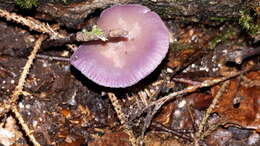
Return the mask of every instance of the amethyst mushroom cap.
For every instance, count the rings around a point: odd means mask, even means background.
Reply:
[[[100,41],[85,43],[79,46],[79,47],[71,57],[70,61],[72,65],[88,78],[98,84],[106,87],[119,88],[132,86],[153,72],[165,57],[168,51],[169,45],[169,31],[159,16],[159,15],[144,6],[136,4],[130,4],[126,5],[117,5],[107,9],[102,12],[100,17],[97,22],[97,27],[103,30],[108,30],[119,29],[126,30],[128,33],[126,38],[117,38],[104,42]]]

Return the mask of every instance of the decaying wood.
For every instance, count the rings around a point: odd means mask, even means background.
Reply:
[[[122,4],[130,2],[133,2],[133,0],[89,0],[91,1],[86,1],[81,3],[70,5],[72,6],[57,5],[53,5],[55,4],[48,3],[41,5],[37,8],[37,11],[41,12],[55,19],[55,21],[59,22],[61,24],[65,25],[65,26],[70,28],[74,28],[79,24],[84,22],[84,18],[85,20],[88,16],[90,14],[96,10],[99,9],[103,9],[112,5],[118,4]]]
[[[133,3],[140,3],[147,6],[160,15],[164,19],[173,19],[183,23],[190,22],[198,22],[210,25],[218,24],[226,20],[232,20],[236,19],[240,17],[240,10],[246,9],[252,2],[248,0],[244,1],[239,1],[229,0],[217,2],[214,0],[207,0],[203,1],[195,0],[159,0],[161,1],[143,0],[140,1],[136,0],[95,0],[91,1],[88,1],[69,6],[56,5],[52,4],[44,4],[39,6],[37,10],[38,11],[52,18],[61,24],[71,28],[77,28],[78,25],[84,22],[84,19],[88,17],[88,15],[98,9],[103,9],[112,5],[118,4]]]
[[[151,9],[159,14],[163,19],[174,20],[175,22],[184,23],[195,22],[202,23],[208,25],[214,25],[230,20],[237,20],[241,16],[240,11],[248,8],[248,7],[252,2],[247,0],[245,1],[237,1],[229,0],[217,3],[213,0],[200,1],[196,0],[183,0],[179,1],[171,0],[154,1],[150,0],[144,0],[140,1],[134,0],[95,0],[91,1],[87,1],[75,4],[65,5],[54,3],[56,4],[48,3],[40,3],[36,10],[41,15],[40,19],[44,19],[56,22],[60,25],[64,25],[69,28],[77,29],[79,31],[86,26],[82,25],[93,12],[97,10],[101,10],[112,5],[118,4],[133,3],[139,3],[145,5]],[[14,9],[15,2],[7,2],[3,1],[3,2],[0,8],[4,8],[0,11],[6,12],[1,14],[6,18],[14,20],[27,26],[31,25],[30,29],[51,34],[52,38],[55,38],[56,42],[52,39],[44,42],[42,48],[46,48],[54,46],[60,46],[65,44],[72,43],[71,37],[74,36],[68,34],[66,38],[64,35],[57,32],[51,27],[47,24],[39,23],[41,22],[28,16],[29,19],[24,19],[17,17],[12,13],[10,13],[12,17],[7,17],[6,11],[3,10],[7,8],[2,5],[12,5],[12,9]]]

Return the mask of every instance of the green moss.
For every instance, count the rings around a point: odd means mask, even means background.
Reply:
[[[209,43],[209,47],[210,49],[214,49],[218,44],[225,41],[232,36],[235,35],[235,32],[230,29],[227,30],[213,38]]]
[[[37,1],[39,0],[15,0],[16,4],[20,7],[24,9],[31,9],[33,7],[37,7],[39,2]],[[69,1],[67,0],[58,0],[64,3],[65,4],[69,4]]]
[[[239,20],[239,23],[243,28],[244,29],[251,35],[255,35],[260,33],[260,25],[254,23],[253,18],[254,17],[250,16],[250,12],[247,10],[242,10],[244,11],[240,11],[241,16]]]
[[[187,50],[195,48],[191,45],[189,44],[183,44],[176,42],[172,43],[170,45],[170,50],[173,51]]]
[[[223,22],[231,20],[230,18],[220,17],[211,17],[210,20],[214,21]]]
[[[37,7],[38,3],[38,0],[15,0],[16,4],[20,7],[26,9],[31,9],[33,7]]]

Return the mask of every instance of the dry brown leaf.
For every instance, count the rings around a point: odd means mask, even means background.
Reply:
[[[112,132],[107,131],[106,134],[101,137],[97,137],[94,141],[89,143],[89,146],[130,146],[130,141],[129,143],[128,135],[124,132]]]
[[[260,107],[260,86],[245,87],[243,84],[241,84],[237,94],[238,80],[232,80],[230,85],[223,96],[222,96],[220,101],[219,103],[216,107],[214,111],[225,117],[228,121],[229,122],[248,128],[252,128],[255,129],[260,130]],[[248,74],[250,75],[246,75],[247,78],[253,80],[251,81],[258,80],[259,80],[260,76],[259,77],[259,72],[256,72],[252,73]],[[241,101],[238,107],[233,105],[233,100],[236,95],[237,95],[241,97]],[[212,88],[212,93],[214,97],[218,91],[219,87],[220,86],[215,86],[217,87]]]

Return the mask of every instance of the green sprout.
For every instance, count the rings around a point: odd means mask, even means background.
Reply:
[[[93,35],[102,40],[103,41],[107,41],[108,40],[105,36],[103,31],[95,25],[91,28],[93,29],[89,32],[85,29],[84,29],[81,31],[87,35],[93,36]]]
[[[15,0],[16,4],[20,7],[26,9],[31,9],[33,7],[37,7],[38,3],[38,0]]]

